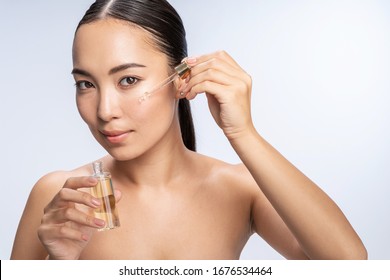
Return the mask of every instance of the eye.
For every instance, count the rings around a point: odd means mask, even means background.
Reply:
[[[85,81],[79,81],[75,83],[77,84],[76,85],[77,89],[81,90],[85,90],[91,88],[95,87],[94,86],[91,82]]]
[[[133,85],[137,83],[139,80],[138,78],[132,77],[126,77],[122,79],[121,79],[119,83],[120,85],[124,87],[128,87]]]

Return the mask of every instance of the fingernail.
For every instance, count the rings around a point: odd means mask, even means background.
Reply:
[[[100,201],[96,198],[92,198],[92,204],[96,206],[100,206],[101,205]]]
[[[105,222],[103,220],[97,219],[95,217],[94,222],[97,226],[101,227],[105,225]]]
[[[189,57],[186,59],[186,63],[189,64],[195,64],[197,60],[197,58],[195,57]]]
[[[97,179],[93,177],[89,177],[88,180],[89,183],[92,183],[97,184]]]

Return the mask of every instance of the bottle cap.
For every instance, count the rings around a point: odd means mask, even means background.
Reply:
[[[181,79],[185,79],[190,73],[191,68],[187,64],[185,61],[175,67],[175,70],[180,77]]]

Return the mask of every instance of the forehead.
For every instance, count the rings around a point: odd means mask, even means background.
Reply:
[[[73,45],[73,63],[79,65],[89,64],[93,61],[99,61],[100,67],[106,65],[110,66],[119,64],[125,61],[137,61],[141,60],[146,61],[158,59],[166,59],[165,55],[158,49],[154,39],[150,33],[143,29],[133,24],[120,20],[108,18],[81,25],[76,33]]]

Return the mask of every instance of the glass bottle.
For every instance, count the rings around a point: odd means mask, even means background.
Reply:
[[[113,229],[120,226],[119,218],[117,211],[113,185],[112,186],[111,173],[103,171],[103,165],[101,161],[93,162],[93,168],[94,172],[93,176],[98,180],[97,186],[91,188],[92,195],[100,200],[101,206],[98,208],[94,209],[94,216],[105,221],[105,227],[99,229],[99,231]]]

